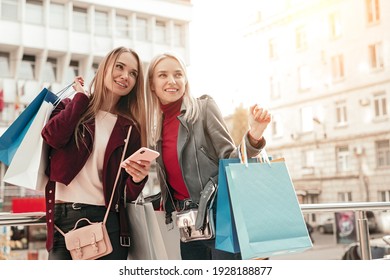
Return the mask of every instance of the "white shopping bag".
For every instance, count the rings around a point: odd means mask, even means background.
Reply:
[[[128,259],[135,260],[159,260],[180,259],[179,233],[177,228],[168,229],[165,223],[165,212],[161,211],[155,211],[151,202],[141,203],[136,203],[132,202],[127,204],[127,209],[129,216],[131,228],[130,245]]]
[[[45,171],[48,159],[48,147],[41,136],[41,131],[48,120],[54,107],[53,103],[59,98],[55,94],[48,92],[37,113],[33,121],[15,154],[4,176],[4,181],[10,184],[35,190],[43,191],[48,180]]]

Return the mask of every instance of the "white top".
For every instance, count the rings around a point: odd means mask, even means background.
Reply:
[[[68,186],[57,182],[56,185],[56,200],[59,200],[67,202],[75,202],[96,205],[105,205],[103,190],[102,174],[104,158],[107,144],[117,119],[117,116],[108,112],[103,111],[99,111],[95,118],[95,138],[92,152],[85,165],[76,177],[72,180]]]

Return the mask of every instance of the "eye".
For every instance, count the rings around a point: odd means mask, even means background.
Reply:
[[[165,78],[168,76],[164,73],[161,73],[157,76],[161,78]]]
[[[131,74],[129,75],[135,78],[139,77],[138,76],[138,73],[136,71],[132,71],[128,74]]]
[[[183,77],[183,74],[181,73],[176,73],[176,77],[179,78]]]
[[[116,64],[116,67],[114,68],[121,70],[125,69],[124,68],[122,64]]]

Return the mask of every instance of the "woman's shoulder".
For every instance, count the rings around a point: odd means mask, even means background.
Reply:
[[[206,112],[211,112],[216,113],[220,111],[218,106],[216,102],[212,96],[206,94],[197,98],[200,108],[206,110]]]
[[[212,96],[205,94],[201,96],[196,99],[203,101],[202,100],[206,101],[210,100],[214,100],[212,97]]]
[[[213,104],[215,107],[216,103],[215,100],[209,95],[205,94],[197,98],[198,103],[200,107],[208,107],[209,104]]]

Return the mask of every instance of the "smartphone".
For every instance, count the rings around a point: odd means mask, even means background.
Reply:
[[[128,160],[136,161],[143,160],[147,161],[151,161],[155,159],[160,155],[159,152],[155,151],[145,147],[141,147],[141,148],[128,157]]]

